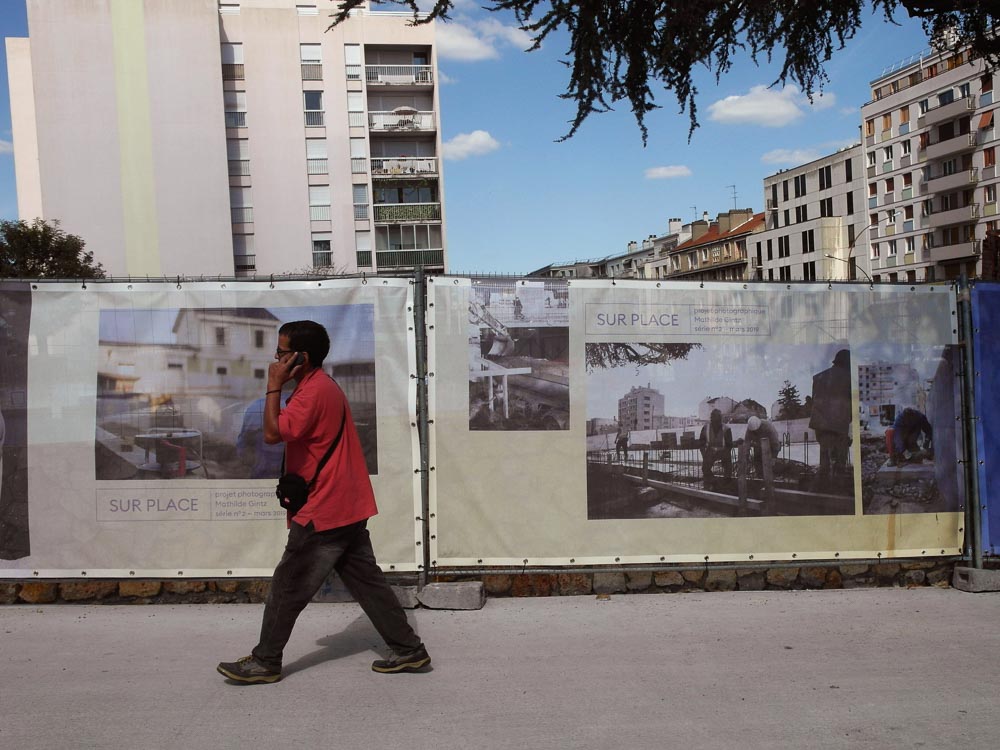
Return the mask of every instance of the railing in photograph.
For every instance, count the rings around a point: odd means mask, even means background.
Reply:
[[[316,62],[303,62],[301,65],[301,76],[302,80],[322,80],[322,63]]]
[[[329,221],[331,218],[331,207],[328,205],[318,205],[314,206],[310,206],[310,220],[315,221]]]
[[[376,259],[379,269],[383,269],[395,267],[443,266],[443,248],[429,248],[427,249],[396,250],[376,251]]]
[[[246,127],[246,111],[225,111],[225,126],[228,128],[241,128]]]
[[[416,111],[410,110],[399,112],[394,111],[386,112],[368,112],[368,127],[373,130],[387,131],[391,132],[396,131],[431,130],[434,126],[434,111]]]
[[[365,72],[366,82],[370,85],[427,85],[433,83],[433,71],[431,65],[365,65]]]
[[[440,221],[441,217],[441,203],[405,203],[403,204],[376,204],[374,218],[376,222]]]
[[[222,76],[223,80],[244,80],[245,77],[244,64],[240,63],[241,64],[222,64]]]
[[[324,126],[324,111],[305,111],[304,114],[306,127],[320,127]]]
[[[307,174],[328,174],[328,160],[325,158],[312,158],[307,160]]]
[[[231,207],[231,219],[233,224],[245,224],[253,222],[253,211],[252,207]]]
[[[438,170],[436,157],[390,157],[386,158],[372,158],[372,176],[430,175],[428,174],[436,174]]]
[[[355,203],[353,207],[354,209],[354,220],[367,220],[369,217],[369,204],[365,203]]]
[[[353,174],[363,174],[367,172],[367,157],[351,157],[351,168]]]
[[[249,160],[229,160],[229,176],[249,176],[250,172],[249,165],[250,164]]]

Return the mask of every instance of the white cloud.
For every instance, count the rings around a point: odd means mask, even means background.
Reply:
[[[458,83],[458,79],[453,78],[449,76],[443,71],[439,69],[437,74],[438,82],[443,85],[449,85],[453,84]]]
[[[444,22],[438,23],[435,31],[439,58],[471,62],[495,59],[500,57],[499,47],[511,46],[521,51],[528,49],[532,44],[531,36],[515,26],[508,26],[493,18],[474,20],[463,18],[458,21]]]
[[[817,111],[828,109],[836,105],[835,93],[815,94],[812,102],[794,85],[787,86],[780,90],[771,89],[762,85],[751,87],[747,94],[730,96],[715,102],[709,106],[710,119],[725,124],[749,124],[767,127],[783,127],[799,120],[810,110]]]
[[[476,130],[469,133],[459,134],[443,144],[443,154],[445,159],[452,160],[463,160],[470,157],[481,156],[492,152],[500,148],[500,143],[485,130]]]
[[[691,176],[692,173],[689,167],[682,165],[674,165],[670,166],[653,167],[645,170],[645,175],[646,179],[666,179]]]
[[[10,140],[0,139],[0,154],[13,154],[13,144]]]
[[[819,158],[823,155],[820,151],[809,148],[802,148],[792,149],[780,148],[769,151],[762,155],[761,162],[767,164],[771,164],[782,165],[786,164],[795,166],[807,163]]]

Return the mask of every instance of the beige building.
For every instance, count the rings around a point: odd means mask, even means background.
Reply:
[[[983,60],[970,61],[966,53],[934,52],[929,50],[888,68],[872,84],[872,101],[862,106],[868,224],[867,249],[875,281],[932,281],[980,274],[981,243],[987,231],[996,228],[998,178],[996,164],[997,129],[995,124],[994,75],[985,71]]]
[[[690,238],[669,250],[667,254],[664,278],[679,278],[691,280],[742,280],[753,276],[747,273],[748,257],[748,244],[756,233],[764,230],[764,213],[754,214],[751,208],[733,210],[718,214],[716,221],[708,222],[707,213],[702,220],[690,223]]]
[[[411,27],[408,14],[362,11],[331,30],[327,4],[313,0],[27,0],[29,39],[6,39],[19,213],[23,219],[59,219],[66,231],[80,235],[109,273],[116,276],[237,275],[307,272],[405,271],[421,265],[438,272],[446,268],[439,106],[433,24]]]

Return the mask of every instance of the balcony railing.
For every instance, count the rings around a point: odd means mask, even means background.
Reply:
[[[351,157],[351,168],[353,174],[363,174],[367,173],[367,158],[363,157]]]
[[[376,85],[426,85],[433,84],[433,71],[431,65],[365,65],[365,72],[366,81],[369,86]]]
[[[255,255],[234,255],[234,267],[236,272],[243,272],[255,270]]]
[[[231,207],[231,219],[233,224],[244,224],[253,222],[253,211],[252,207]]]
[[[324,268],[332,266],[332,251],[313,251],[312,258],[314,268]]]
[[[404,203],[402,204],[375,204],[374,220],[378,223],[424,221],[441,221],[441,203]]]
[[[304,111],[305,121],[305,127],[320,127],[324,126],[324,111]]]
[[[241,128],[246,127],[246,111],[225,111],[225,126],[228,128]]]
[[[356,257],[358,268],[372,268],[372,250],[366,250],[364,251],[356,251]]]
[[[249,160],[229,160],[229,176],[249,176],[250,172],[249,165],[250,164]]]
[[[222,76],[223,80],[244,80],[245,77],[244,64],[240,63],[241,64],[222,64]]]
[[[322,63],[309,63],[303,62],[301,65],[301,76],[302,80],[322,80]]]
[[[977,134],[974,132],[960,134],[951,138],[928,145],[926,149],[926,159],[933,160],[949,154],[955,153],[970,149],[975,147],[977,142]]]
[[[315,221],[329,221],[331,218],[331,207],[328,205],[318,205],[314,206],[310,206],[310,220]]]
[[[357,64],[349,64],[345,66],[346,80],[351,81],[361,81],[362,66]]]
[[[385,112],[368,112],[369,129],[373,130],[393,132],[398,131],[433,130],[434,126],[434,111],[415,111],[411,110],[400,112],[395,111]]]
[[[973,203],[966,206],[937,211],[931,214],[927,222],[930,227],[938,227],[971,221],[979,218],[979,203]]]
[[[974,167],[973,168],[945,175],[940,175],[933,178],[929,181],[929,189],[936,192],[946,192],[950,190],[964,187],[978,182],[978,168]]]
[[[362,111],[348,111],[349,123],[349,127],[366,127],[366,114]]]
[[[429,157],[413,158],[409,157],[395,157],[391,158],[372,158],[372,176],[395,176],[436,174],[438,170],[436,157]]]
[[[324,158],[311,158],[307,160],[307,174],[328,174],[328,159]]]
[[[377,266],[380,270],[391,267],[410,267],[434,265],[438,266],[443,265],[443,249],[439,248],[423,249],[376,251]]]
[[[369,217],[369,204],[365,203],[353,203],[354,215],[354,220],[367,220]]]

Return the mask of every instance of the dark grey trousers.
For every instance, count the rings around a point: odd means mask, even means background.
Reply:
[[[283,556],[273,574],[271,588],[265,607],[259,644],[253,649],[253,656],[269,667],[281,669],[283,651],[299,615],[332,571],[336,571],[386,643],[394,652],[405,653],[421,646],[421,641],[409,625],[405,613],[377,564],[365,520],[348,526],[319,532],[315,531],[311,523],[306,528],[292,522]]]

